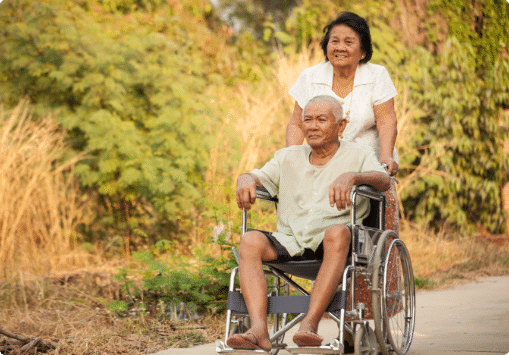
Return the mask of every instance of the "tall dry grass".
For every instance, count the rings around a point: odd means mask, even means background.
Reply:
[[[51,117],[38,120],[33,120],[29,112],[29,104],[22,100],[15,109],[8,113],[4,108],[0,108],[0,260],[0,278],[22,278],[27,274],[42,275],[74,266],[82,266],[90,262],[90,254],[78,251],[76,229],[79,224],[85,222],[86,204],[83,200],[73,174],[73,167],[80,157],[61,162],[65,151],[65,133]]]

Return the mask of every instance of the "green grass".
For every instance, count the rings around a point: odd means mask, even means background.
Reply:
[[[436,281],[433,280],[428,278],[416,276],[414,276],[415,284],[416,288],[419,289],[430,289],[436,286]]]

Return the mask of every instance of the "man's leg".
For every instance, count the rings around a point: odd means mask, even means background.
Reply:
[[[251,341],[254,335],[258,346],[266,350],[270,350],[271,346],[267,326],[267,288],[266,281],[262,266],[262,261],[277,260],[277,254],[275,249],[264,234],[258,231],[252,231],[247,233],[242,237],[240,245],[240,250],[239,273],[241,289],[244,297],[251,321],[251,327],[245,334]]]
[[[300,323],[299,331],[316,333],[318,329],[318,324],[334,295],[341,280],[348,254],[351,236],[349,228],[343,225],[335,225],[330,227],[326,230],[323,242],[324,254],[324,259],[314,284],[311,296],[309,311],[306,316]]]

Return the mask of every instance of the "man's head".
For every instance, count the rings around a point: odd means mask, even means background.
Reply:
[[[342,118],[343,114],[342,105],[338,100],[331,96],[325,95],[315,97],[308,101],[303,110],[302,118],[303,122],[303,131],[307,142],[312,148],[324,146],[338,142],[338,136],[342,134],[346,126],[347,120]]]

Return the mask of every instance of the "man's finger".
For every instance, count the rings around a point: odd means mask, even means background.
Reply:
[[[249,210],[250,203],[249,202],[249,191],[244,188],[242,188],[239,192],[240,208],[247,209],[245,210]]]
[[[351,202],[350,197],[351,189],[349,189],[345,191],[345,197],[346,205],[347,207],[351,207]]]
[[[250,203],[252,204],[255,203],[256,197],[256,185],[252,184],[254,185],[249,186]]]
[[[336,187],[335,192],[335,197],[336,205],[338,210],[343,210],[344,208],[343,201],[341,195],[341,189],[338,187]]]
[[[236,193],[236,198],[237,204],[240,210],[241,209],[243,208],[242,191],[241,190],[237,190]]]
[[[342,195],[343,207],[345,210],[348,206],[349,201],[348,200],[348,191],[345,189],[343,189],[342,191]]]

